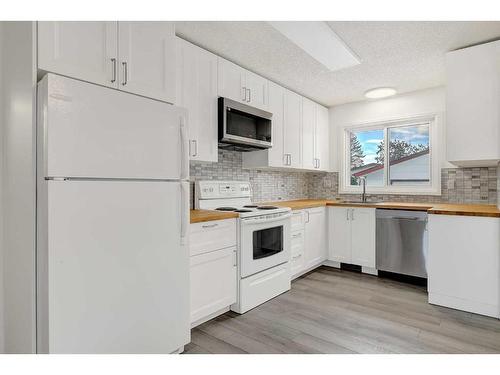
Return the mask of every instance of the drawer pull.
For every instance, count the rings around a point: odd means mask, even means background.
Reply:
[[[299,254],[297,255],[292,257],[292,260],[294,260],[301,257],[302,255],[303,254]]]
[[[208,224],[202,225],[202,228],[213,228],[218,226],[218,223],[213,223],[215,224]]]

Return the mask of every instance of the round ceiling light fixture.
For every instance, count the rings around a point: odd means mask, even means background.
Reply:
[[[366,91],[364,95],[368,98],[372,99],[376,99],[383,98],[395,95],[397,93],[396,89],[389,87],[379,87],[381,88],[376,88]]]

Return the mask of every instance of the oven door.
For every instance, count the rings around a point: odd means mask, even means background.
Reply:
[[[290,237],[291,213],[287,212],[277,216],[274,214],[250,218],[241,219],[240,238],[240,276],[243,278],[273,267],[289,261],[290,255]]]

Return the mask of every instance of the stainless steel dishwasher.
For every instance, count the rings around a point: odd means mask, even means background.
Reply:
[[[376,209],[376,267],[378,270],[423,278],[427,278],[426,266],[428,237],[427,236],[427,212],[379,209]]]

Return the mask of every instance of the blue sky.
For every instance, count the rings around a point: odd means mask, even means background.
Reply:
[[[423,144],[427,146],[429,145],[429,129],[428,125],[422,125],[418,126],[391,128],[389,132],[389,136],[391,140],[399,139],[400,140],[404,140],[409,143],[414,145]],[[378,130],[360,131],[353,133],[356,135],[362,146],[365,155],[364,160],[364,165],[375,162],[377,147],[383,140],[383,129]]]

